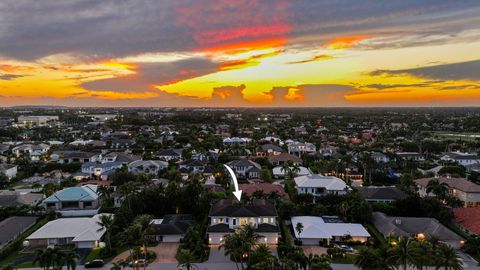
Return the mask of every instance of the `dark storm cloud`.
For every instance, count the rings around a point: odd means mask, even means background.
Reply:
[[[480,60],[476,60],[472,61],[456,63],[439,65],[411,69],[397,70],[377,70],[370,73],[372,75],[380,75],[385,74],[389,75],[404,74],[410,74],[419,77],[429,78],[441,80],[469,80],[476,81],[480,80]]]
[[[58,53],[73,53],[81,57],[94,58],[108,58],[150,52],[187,51],[201,47],[206,43],[210,46],[280,35],[296,38],[307,37],[304,42],[318,43],[322,38],[327,39],[332,35],[340,36],[355,33],[387,33],[454,34],[458,31],[475,27],[480,19],[478,15],[480,2],[472,0],[461,1],[435,0],[349,1],[345,0],[323,1],[300,0],[296,1],[224,0],[215,1],[177,0],[132,0],[128,1],[102,0],[72,0],[68,1],[48,0],[5,0],[0,3],[0,55],[20,59],[35,59]]]

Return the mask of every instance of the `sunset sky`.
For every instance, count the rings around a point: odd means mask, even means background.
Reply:
[[[480,105],[480,1],[424,0],[354,1],[274,0],[151,0],[98,1],[94,0],[1,0],[0,5],[0,106],[32,105],[103,106],[156,106],[160,107],[219,106],[295,107],[378,106],[465,106]]]

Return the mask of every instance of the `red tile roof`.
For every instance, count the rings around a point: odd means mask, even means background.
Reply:
[[[263,191],[264,194],[269,194],[275,192],[281,197],[286,200],[290,199],[289,198],[287,193],[286,193],[281,185],[266,183],[256,183],[252,184],[241,184],[239,185],[239,189],[249,196],[251,196],[255,191],[259,190]]]
[[[480,207],[470,207],[466,208],[455,208],[453,209],[455,222],[459,224],[473,233],[480,235]]]

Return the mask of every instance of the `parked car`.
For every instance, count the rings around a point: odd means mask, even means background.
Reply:
[[[97,260],[93,260],[89,262],[85,263],[84,267],[87,268],[100,268],[104,266],[104,261],[100,259],[95,259]]]
[[[352,247],[345,245],[339,245],[340,250],[347,253],[354,253],[355,251]]]
[[[136,260],[130,263],[130,266],[133,267],[143,267],[148,266],[148,261],[144,259],[139,259],[137,260]]]

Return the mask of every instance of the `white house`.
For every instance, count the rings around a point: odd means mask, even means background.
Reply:
[[[290,154],[294,154],[299,156],[306,153],[314,153],[316,152],[316,148],[314,144],[310,143],[293,142],[293,143],[288,144],[288,153]]]
[[[210,219],[210,225],[207,229],[209,244],[221,244],[223,241],[225,236],[231,233],[245,225],[249,224],[253,226],[258,234],[261,236],[258,240],[259,243],[268,244],[278,244],[279,230],[277,223],[277,213],[274,205],[270,202],[266,200],[254,200],[252,204],[248,205],[243,205],[234,203],[230,200],[219,200],[212,205],[209,215]]]
[[[142,174],[140,173],[157,175],[160,171],[168,167],[168,162],[163,161],[159,160],[138,160],[133,162],[128,165],[128,171],[133,173],[136,174]]]
[[[103,180],[107,180],[109,175],[114,172],[118,169],[124,167],[124,164],[120,162],[111,162],[101,163],[93,162],[90,162],[82,164],[82,175],[86,177],[87,178],[93,178]]]
[[[12,154],[16,157],[18,158],[24,155],[28,157],[33,161],[39,161],[43,155],[47,153],[49,151],[50,147],[50,146],[46,144],[41,143],[39,144],[23,144],[16,146],[12,148]]]
[[[101,214],[91,217],[69,218],[61,218],[49,222],[26,238],[30,247],[43,247],[59,245],[74,244],[76,248],[91,248],[98,247],[101,240],[105,232],[105,228],[103,228],[97,223],[100,219]]]
[[[475,164],[480,164],[480,156],[474,154],[459,152],[447,152],[449,153],[445,153],[441,156],[440,160],[448,162],[455,162],[463,166],[467,166]]]
[[[295,216],[291,218],[296,238],[301,241],[303,245],[319,245],[320,242],[328,244],[331,242],[342,242],[348,240],[353,241],[366,242],[370,236],[368,232],[361,224],[349,223],[343,223],[336,221],[331,223],[326,219],[316,216]],[[304,229],[300,232],[295,229],[300,222]]]
[[[332,176],[325,176],[318,174],[312,174],[310,175],[300,176],[295,178],[296,187],[299,194],[311,194],[315,197],[319,196],[323,196],[328,194],[343,195],[347,194],[350,189],[342,179]]]
[[[257,178],[260,176],[261,166],[257,163],[251,160],[245,159],[241,159],[239,160],[235,160],[228,163],[226,164],[228,165],[232,168],[235,173],[237,177],[244,178]]]

